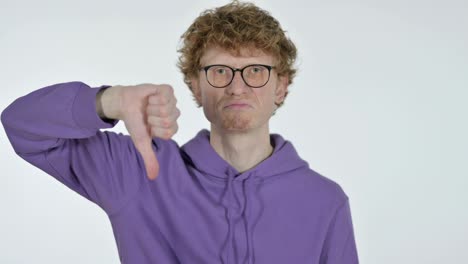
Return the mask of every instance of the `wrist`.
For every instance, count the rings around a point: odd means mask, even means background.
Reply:
[[[100,118],[105,119],[113,119],[120,120],[120,96],[121,86],[117,85],[102,89],[97,93],[96,98],[96,109],[98,114]]]

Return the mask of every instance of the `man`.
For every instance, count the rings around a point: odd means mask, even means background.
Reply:
[[[184,34],[179,66],[196,102],[203,110],[211,125],[211,130],[202,130],[191,140],[181,147],[170,138],[178,131],[177,119],[180,115],[172,89],[169,85],[104,86],[92,88],[81,82],[61,83],[42,88],[17,99],[2,112],[1,119],[12,145],[18,155],[101,207],[109,215],[122,263],[321,263],[325,264],[358,263],[348,198],[339,185],[310,169],[307,162],[300,158],[291,143],[277,134],[269,134],[269,119],[284,102],[295,73],[293,66],[296,55],[296,47],[285,35],[278,22],[265,11],[251,4],[235,2],[202,13]],[[119,120],[123,121],[131,136],[98,129],[113,127]]]

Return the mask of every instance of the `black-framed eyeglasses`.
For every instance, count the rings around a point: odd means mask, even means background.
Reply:
[[[223,88],[227,86],[231,83],[235,76],[235,72],[239,71],[244,82],[250,87],[255,88],[259,88],[264,86],[268,83],[270,76],[271,69],[276,67],[267,65],[259,64],[254,64],[248,65],[240,69],[238,68],[233,68],[229,66],[220,64],[216,64],[203,67],[199,70],[204,70],[206,75],[207,80],[210,85],[216,88]]]

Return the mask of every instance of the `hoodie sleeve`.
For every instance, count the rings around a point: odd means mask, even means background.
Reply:
[[[348,197],[345,202],[338,208],[331,222],[330,223],[324,243],[320,260],[320,264],[359,264],[354,234],[352,221]]]
[[[17,99],[4,109],[1,115],[1,120],[9,140],[15,152],[27,162],[49,174],[68,187],[101,207],[109,214],[116,212],[137,190],[145,176],[143,161],[134,147],[129,135],[107,131],[100,131],[101,128],[113,128],[119,120],[103,120],[97,115],[95,102],[96,94],[99,90],[108,88],[110,86],[103,86],[96,88],[92,88],[81,82],[69,82],[56,84],[39,89]]]

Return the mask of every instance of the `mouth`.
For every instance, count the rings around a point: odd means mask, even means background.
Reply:
[[[231,103],[227,105],[223,108],[226,109],[247,109],[252,107],[248,104],[244,103]]]

